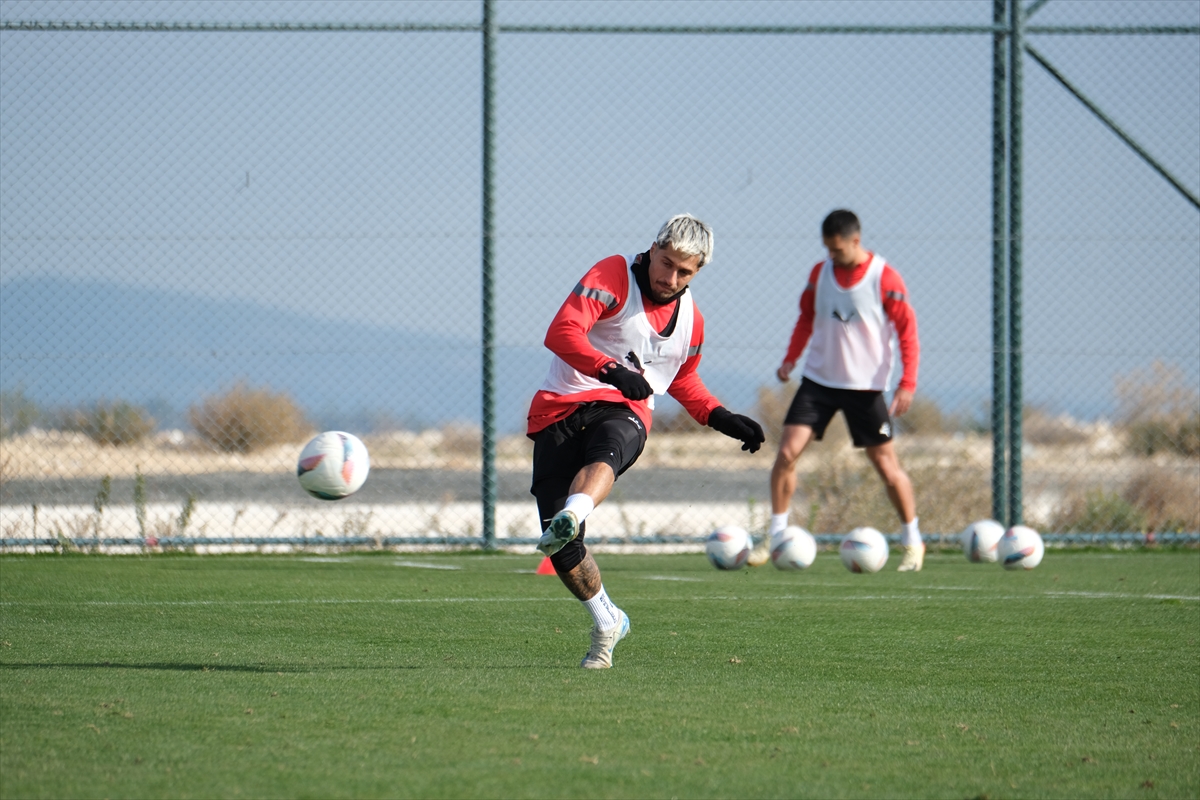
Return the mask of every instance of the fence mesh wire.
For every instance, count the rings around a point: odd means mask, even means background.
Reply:
[[[480,285],[482,107],[480,6],[472,3],[0,2],[0,33],[0,520],[8,547],[33,539],[175,540],[384,543],[445,541],[480,535]],[[992,3],[529,3],[499,0],[495,82],[496,394],[499,544],[537,534],[524,415],[549,363],[545,327],[584,271],[606,255],[644,251],[663,219],[690,210],[715,228],[715,256],[692,286],[707,323],[701,375],[728,407],[762,420],[771,440],[753,457],[663,399],[644,455],[590,522],[590,538],[626,542],[697,537],[720,523],[765,529],[771,456],[791,390],[775,381],[810,267],[824,257],[818,226],[829,209],[851,207],[863,218],[865,246],[886,256],[905,279],[920,324],[921,362],[917,404],[898,424],[897,450],[915,485],[923,530],[948,535],[991,513]],[[1024,519],[1045,532],[1200,531],[1200,224],[1196,207],[1028,55],[1024,57]],[[1195,195],[1200,184],[1200,35],[1071,35],[1031,29],[1026,40]],[[869,524],[891,533],[899,526],[878,480],[839,423],[801,459],[793,521],[821,534]],[[349,430],[368,444],[373,473],[361,492],[337,504],[309,498],[295,480],[299,450],[316,430]],[[1200,26],[1196,3],[1051,1],[1028,19],[1031,26]],[[536,32],[530,26],[789,26],[829,25],[960,26],[960,32],[779,34]],[[161,25],[272,26],[274,31],[161,29]]]

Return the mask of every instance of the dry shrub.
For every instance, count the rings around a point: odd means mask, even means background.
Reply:
[[[479,427],[458,423],[453,423],[442,427],[440,443],[436,447],[437,452],[444,456],[457,456],[480,457],[482,449],[482,433]]]
[[[1200,393],[1179,367],[1157,360],[1147,369],[1134,371],[1116,377],[1116,392],[1118,404],[1118,419],[1129,435],[1129,444],[1133,452],[1144,455],[1153,455],[1159,452],[1174,452],[1191,457],[1200,456]]]
[[[869,525],[886,533],[900,530],[899,518],[889,500],[882,480],[864,457],[859,463],[846,463],[839,459],[832,459],[802,481],[795,505],[801,524],[818,533],[844,533],[855,527]],[[956,533],[973,521],[989,517],[991,508],[990,480],[986,469],[956,464],[951,467],[930,466],[907,470],[915,491],[918,514],[924,531],[938,533]],[[802,511],[801,501],[809,505]]]
[[[101,401],[89,408],[74,409],[59,412],[57,426],[62,430],[81,432],[100,445],[117,446],[136,444],[142,441],[155,430],[156,422],[145,409],[124,401],[111,402]]]
[[[909,410],[901,416],[895,419],[895,424],[898,432],[914,434],[933,434],[946,432],[948,427],[955,427],[952,420],[949,420],[935,401],[918,396],[914,398]]]
[[[37,404],[26,396],[22,388],[18,387],[14,390],[0,392],[0,438],[22,434],[38,423],[43,414]]]
[[[1090,435],[1079,423],[1068,415],[1053,416],[1043,408],[1032,406],[1024,406],[1022,418],[1022,437],[1024,441],[1039,445],[1065,445],[1078,444],[1088,441]]]
[[[705,429],[697,423],[685,409],[679,408],[673,412],[661,412],[656,409],[653,420],[653,432],[658,433],[694,433]]]
[[[1146,527],[1150,530],[1162,532],[1200,531],[1200,473],[1182,474],[1176,470],[1160,467],[1147,467],[1136,474],[1122,492],[1123,499],[1134,506],[1143,514]]]
[[[1052,530],[1096,533],[1121,532],[1137,532],[1145,529],[1145,517],[1137,507],[1118,494],[1098,487],[1081,490],[1075,490],[1068,493],[1065,501],[1051,520],[1050,526]]]
[[[790,381],[786,383],[759,387],[757,403],[757,420],[763,427],[768,446],[776,449],[781,439],[785,416],[798,387],[796,382]]]
[[[199,405],[189,408],[189,420],[199,435],[212,446],[222,451],[243,453],[279,444],[299,441],[313,430],[299,406],[285,393],[273,393],[267,388],[253,389],[243,383],[239,383],[223,395],[207,398]]]

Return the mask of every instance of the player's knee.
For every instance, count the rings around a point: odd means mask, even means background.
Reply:
[[[565,574],[573,569],[582,562],[587,553],[586,546],[577,537],[549,558],[558,574]]]
[[[800,456],[801,452],[799,448],[786,446],[786,443],[781,445],[776,457],[775,464],[775,469],[783,471],[789,471],[793,469]]]

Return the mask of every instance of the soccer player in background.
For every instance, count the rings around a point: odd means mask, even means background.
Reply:
[[[842,410],[855,447],[863,448],[885,485],[887,493],[902,522],[903,557],[898,571],[920,571],[926,549],[920,535],[911,480],[901,467],[892,442],[892,418],[908,411],[916,388],[919,353],[916,318],[900,275],[879,255],[862,248],[860,221],[851,210],[835,210],[822,221],[822,238],[830,256],[812,269],[800,299],[800,314],[777,377],[785,383],[807,347],[801,383],[787,413],[779,449],[771,474],[772,515],[767,538],[787,527],[791,500],[796,487],[795,464],[811,439],[821,439],[834,413]],[[890,405],[885,404],[884,394],[894,358],[893,335],[898,343],[903,372]],[[766,560],[759,547],[753,560],[761,563]]]
[[[592,615],[591,645],[580,667],[594,669],[611,668],[613,648],[630,630],[629,617],[608,598],[596,563],[584,545],[585,522],[595,507],[607,497],[617,478],[639,458],[651,426],[654,395],[671,394],[698,422],[743,442],[742,449],[757,452],[765,439],[761,426],[751,418],[730,412],[708,391],[698,374],[705,325],[688,286],[712,255],[712,229],[687,213],[668,219],[647,251],[635,256],[613,255],[597,263],[579,281],[550,324],[544,342],[554,355],[547,377],[530,404],[527,433],[534,441],[532,494],[536,497],[543,533],[537,548],[550,557],[559,578]]]

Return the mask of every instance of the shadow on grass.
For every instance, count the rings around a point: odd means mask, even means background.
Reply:
[[[414,670],[420,667],[399,665],[387,666],[342,666],[316,665],[308,667],[233,665],[186,663],[129,663],[104,661],[91,663],[30,663],[10,662],[0,663],[0,669],[124,669],[162,671],[199,672],[239,672],[269,674],[306,674],[329,671],[350,670],[358,671],[367,670]]]

